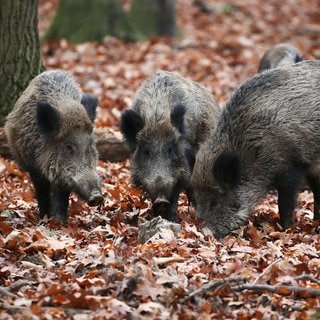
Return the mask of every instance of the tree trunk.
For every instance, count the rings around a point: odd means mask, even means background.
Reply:
[[[150,37],[159,35],[172,36],[176,36],[177,34],[175,15],[175,0],[132,0],[132,4],[131,9],[128,14],[124,11],[120,0],[64,0],[60,2],[53,23],[45,35],[43,39],[60,39],[64,38],[70,42],[79,43],[89,41],[101,41],[105,36],[110,35],[117,38],[128,41],[144,41]]]
[[[126,40],[135,40],[135,31],[129,24],[127,17],[124,11],[120,0],[64,0],[59,2],[57,12],[52,25],[44,36],[45,39],[59,39],[63,38],[74,43],[79,43],[89,41],[100,41],[107,35]]]
[[[177,36],[178,33],[176,25],[175,12],[175,0],[132,0],[132,6],[129,15],[130,23],[136,27],[140,34],[140,39],[144,40],[150,37],[155,36],[167,36],[172,37]]]
[[[157,31],[158,35],[161,35],[173,37],[177,35],[176,21],[175,16],[175,0],[158,0],[158,6],[159,10],[157,27]]]
[[[1,89],[0,100],[0,126],[4,126],[6,115],[10,112],[16,101],[27,86],[31,79],[40,73],[42,66],[41,54],[38,33],[38,22],[37,18],[38,0],[0,0],[0,58],[2,71],[0,75],[0,85]]]

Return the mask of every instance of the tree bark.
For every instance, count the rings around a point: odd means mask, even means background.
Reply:
[[[27,86],[30,80],[40,73],[42,66],[41,54],[38,33],[38,21],[37,16],[38,4],[38,0],[0,0],[0,58],[2,71],[0,75],[0,85],[1,89],[0,102],[0,126],[4,125],[7,114],[10,112],[19,96]]]
[[[150,37],[155,36],[167,36],[172,37],[177,36],[178,32],[176,27],[175,0],[132,0],[132,5],[131,9],[129,13],[129,17],[131,24],[135,26],[139,33],[140,40],[144,40]]]
[[[96,138],[96,144],[99,154],[99,159],[103,161],[108,161],[115,162],[122,161],[129,158],[130,154],[129,149],[120,132],[109,128],[96,128],[94,131]],[[12,155],[9,148],[5,132],[3,128],[0,128],[0,156],[5,158],[12,159]]]
[[[175,0],[132,0],[131,10],[127,13],[123,9],[121,0],[64,0],[59,2],[58,8],[53,23],[45,35],[43,39],[65,39],[74,43],[79,43],[89,41],[101,41],[105,36],[109,35],[127,41],[143,41],[153,36],[177,36],[177,32],[175,15]]]

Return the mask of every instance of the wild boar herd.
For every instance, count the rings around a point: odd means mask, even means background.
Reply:
[[[294,46],[280,44],[269,49],[261,59],[257,74],[240,85],[233,93],[224,107],[220,108],[212,94],[200,84],[184,78],[174,72],[162,71],[157,72],[144,82],[137,91],[131,108],[121,112],[120,129],[131,151],[131,182],[147,193],[151,200],[154,213],[170,220],[177,221],[177,203],[180,192],[185,191],[189,200],[196,208],[197,214],[217,237],[223,237],[245,224],[258,202],[272,189],[277,190],[280,221],[284,228],[292,223],[297,194],[303,185],[308,184],[314,195],[314,220],[320,218],[320,61],[304,59]],[[93,134],[93,128],[98,102],[96,97],[82,92],[69,73],[59,70],[44,72],[32,80],[8,116],[5,128],[9,144],[15,159],[21,167],[29,173],[35,188],[41,218],[46,215],[66,223],[68,219],[68,204],[70,192],[74,192],[93,206],[103,203],[99,178],[96,171],[97,155]]]

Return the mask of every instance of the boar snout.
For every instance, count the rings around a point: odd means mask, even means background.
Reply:
[[[87,202],[89,206],[97,206],[103,203],[103,197],[100,191],[98,190],[94,190],[90,195]]]
[[[162,202],[162,203],[166,200],[168,203],[170,198],[171,200],[172,190],[174,186],[174,181],[172,177],[167,175],[163,175],[161,170],[163,169],[161,168],[159,169],[160,173],[148,178],[145,178],[145,183],[143,184],[145,189],[149,195],[153,203],[158,202]]]
[[[158,196],[153,203],[153,205],[152,207],[154,211],[157,215],[162,215],[166,212],[167,212],[171,205],[168,199],[163,195],[158,195]]]
[[[84,200],[88,203],[89,206],[95,206],[100,204],[104,201],[100,188],[100,181],[98,175],[94,172],[87,172],[79,176],[73,177],[73,182],[74,186],[73,191],[77,194]]]

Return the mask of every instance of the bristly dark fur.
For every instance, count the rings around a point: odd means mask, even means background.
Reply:
[[[35,188],[41,219],[45,216],[54,217],[64,223],[68,222],[68,206],[70,193],[75,192],[90,205],[96,205],[103,201],[100,189],[100,180],[96,171],[97,153],[92,132],[98,101],[96,97],[84,94],[69,73],[61,70],[54,70],[44,72],[33,79],[16,103],[12,111],[7,118],[5,128],[9,144],[15,159],[24,170],[28,171]]]
[[[133,104],[132,109],[124,111],[121,116],[120,129],[129,145],[132,152],[131,168],[132,183],[140,187],[147,192],[152,201],[155,214],[159,214],[163,217],[172,220],[177,220],[176,209],[179,193],[184,190],[188,193],[189,200],[193,199],[192,190],[190,184],[190,176],[191,172],[190,159],[197,151],[201,142],[208,136],[211,129],[215,128],[220,113],[220,109],[211,93],[199,84],[183,78],[175,73],[162,71],[155,74],[145,81],[137,91]]]
[[[181,104],[177,104],[173,109],[171,112],[170,117],[172,125],[176,127],[181,134],[184,134],[185,132],[184,120],[184,116],[186,112],[186,108],[185,106]]]
[[[285,228],[292,223],[296,197],[303,180],[308,182],[314,194],[315,205],[314,218],[319,220],[320,198],[320,126],[320,61],[309,60],[260,73],[243,83],[233,94],[223,109],[217,128],[200,148],[196,156],[196,160],[191,180],[197,206],[197,213],[216,236],[223,237],[246,222],[257,204],[270,189],[276,189],[278,193],[278,204],[281,223]]]
[[[98,104],[98,99],[96,96],[89,94],[84,94],[81,99],[81,103],[85,108],[87,112],[92,123],[93,123],[96,117],[96,113]]]
[[[144,126],[144,121],[139,114],[138,114],[133,110],[126,110],[122,113],[120,121],[120,129],[126,140],[132,153],[133,153],[136,147],[137,139],[137,135],[139,131],[141,131]]]
[[[36,111],[37,121],[38,127],[42,134],[48,137],[54,137],[58,132],[61,126],[61,121],[59,113],[48,103],[44,101],[37,101],[37,113]]]
[[[223,185],[226,185],[231,188],[239,183],[240,179],[240,167],[239,158],[237,154],[230,152],[226,152],[219,155],[219,156],[215,162],[213,168],[213,175],[217,181]]]
[[[262,72],[262,71],[296,63],[304,60],[298,49],[293,46],[289,44],[282,44],[282,43],[273,46],[267,50],[261,59],[258,72]]]

